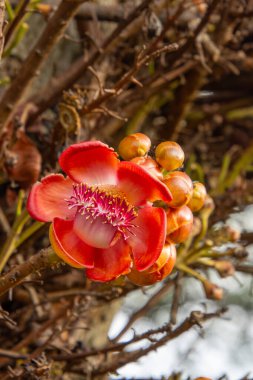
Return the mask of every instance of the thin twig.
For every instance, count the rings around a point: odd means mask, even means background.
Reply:
[[[0,349],[0,357],[8,358],[13,359],[17,359],[15,360],[22,359],[26,359],[27,357],[26,355],[15,352],[10,350]]]
[[[20,5],[15,17],[6,29],[5,38],[5,45],[7,45],[11,38],[12,38],[13,34],[21,21],[26,14],[26,10],[31,0],[23,0],[22,4]]]
[[[4,232],[8,234],[10,232],[11,228],[11,227],[7,218],[1,206],[0,207],[0,223]]]
[[[131,82],[135,74],[139,71],[141,67],[148,63],[152,58],[155,58],[164,52],[169,53],[174,51],[178,49],[178,44],[171,44],[166,46],[151,53],[139,59],[137,58],[136,64],[126,73],[123,76],[114,86],[112,91],[101,94],[101,95],[89,104],[82,109],[80,113],[82,114],[86,114],[99,107],[103,103],[110,99],[112,97],[120,93],[120,92],[125,86]]]
[[[133,323],[144,315],[159,302],[160,299],[166,294],[173,284],[173,280],[168,280],[154,295],[150,297],[150,298],[145,304],[145,305],[132,314],[127,323],[124,327],[117,335],[112,341],[115,342],[119,340],[133,324]]]
[[[93,66],[97,59],[103,57],[106,53],[109,48],[112,44],[126,28],[129,25],[144,11],[153,0],[144,0],[141,4],[132,11],[124,21],[120,23],[103,43],[100,48],[96,47],[95,49],[86,60],[82,57],[80,58],[68,68],[66,72],[65,72],[42,90],[38,95],[35,101],[35,105],[38,110],[30,114],[29,122],[32,122],[43,112],[50,106],[51,106],[57,101],[63,90],[69,89],[85,72],[89,66]]]
[[[235,265],[236,272],[237,271],[253,275],[253,265],[246,265],[239,264]]]
[[[205,27],[207,24],[211,16],[220,2],[220,0],[213,0],[209,7],[208,7],[206,12],[204,16],[197,27],[192,35],[187,40],[184,45],[182,45],[180,49],[174,53],[169,61],[170,65],[171,64],[175,62],[180,58],[190,49],[196,40],[198,36]]]
[[[124,365],[137,360],[143,356],[148,354],[149,352],[154,351],[168,342],[176,338],[182,334],[189,330],[194,326],[202,327],[202,323],[206,321],[215,317],[220,317],[227,310],[223,308],[213,313],[209,313],[205,314],[199,311],[193,311],[188,318],[186,318],[184,322],[174,329],[175,330],[170,331],[170,324],[167,325],[168,329],[168,333],[163,337],[154,343],[150,344],[148,347],[140,349],[125,353],[120,352],[119,354],[114,356],[112,360],[107,362],[96,368],[92,371],[92,375],[95,376],[101,375],[109,372],[113,372]]]
[[[3,30],[5,15],[5,0],[0,0],[0,61],[1,59],[4,43],[4,37]]]
[[[177,278],[175,280],[174,292],[173,297],[170,314],[170,323],[172,324],[176,324],[177,322],[177,314],[179,306],[180,299],[182,288],[182,280],[183,274],[184,273],[180,272],[177,274]]]
[[[26,347],[30,344],[35,341],[38,341],[39,337],[47,330],[58,323],[60,319],[64,318],[68,312],[69,311],[70,303],[68,303],[63,306],[62,304],[58,309],[56,309],[56,314],[52,316],[46,321],[37,329],[33,329],[30,333],[26,334],[24,338],[20,341],[13,347],[12,346],[12,351],[16,352],[20,350],[24,347]],[[9,361],[6,357],[5,359],[0,359],[0,368],[1,368],[6,365]]]
[[[122,4],[116,4],[112,6],[111,6],[100,4],[90,2],[86,2],[88,3],[82,5],[79,10],[76,16],[77,19],[88,21],[89,20],[94,20],[94,18],[100,20],[98,21],[117,22],[122,22],[126,17],[126,7],[121,5]]]

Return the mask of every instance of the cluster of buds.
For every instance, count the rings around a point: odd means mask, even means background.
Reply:
[[[165,245],[159,258],[154,265],[143,272],[139,272],[133,268],[128,277],[133,283],[140,285],[149,285],[154,283],[160,281],[171,273],[176,260],[176,244],[185,242],[189,237],[191,233],[193,224],[193,212],[197,212],[203,207],[206,197],[206,190],[204,185],[199,182],[193,182],[187,174],[181,170],[185,157],[182,148],[176,142],[168,141],[163,142],[158,145],[155,150],[155,156],[153,159],[149,154],[151,143],[150,139],[145,135],[141,133],[135,133],[124,138],[120,143],[118,149],[119,154],[124,160],[128,160],[137,164],[146,170],[157,179],[167,186],[172,196],[170,203],[164,207],[167,218],[167,231]]]

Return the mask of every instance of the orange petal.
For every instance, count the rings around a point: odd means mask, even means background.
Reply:
[[[115,245],[107,249],[96,249],[94,260],[94,268],[86,270],[86,276],[92,280],[104,282],[113,280],[121,275],[127,274],[130,270],[132,262],[130,254],[131,250],[127,243],[123,239],[119,239]]]
[[[150,267],[147,270],[148,273],[156,272],[160,270],[162,268],[167,264],[169,260],[175,262],[176,256],[176,249],[174,244],[168,243],[166,244],[165,244],[159,257],[155,263]]]
[[[66,262],[70,265],[77,268],[84,268],[82,267],[91,268],[94,266],[94,248],[87,245],[74,233],[73,228],[73,221],[65,221],[56,217],[50,227],[50,241],[54,250],[59,256],[62,260]]]
[[[137,227],[133,231],[135,235],[130,235],[127,240],[127,243],[131,246],[135,264],[137,270],[142,271],[150,267],[159,257],[162,251],[164,245],[166,233],[166,215],[164,210],[160,208],[150,207],[146,207],[139,210],[137,218],[134,221],[134,223]]]
[[[172,271],[174,267],[176,259],[176,250],[174,245],[172,245],[171,244],[170,255],[166,263],[160,268],[155,271],[150,271],[149,269],[145,271],[141,272],[137,271],[135,268],[127,275],[130,281],[137,285],[142,286],[152,285],[153,284],[161,281],[169,275]]]

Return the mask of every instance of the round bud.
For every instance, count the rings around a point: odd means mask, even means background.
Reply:
[[[149,156],[145,157],[136,157],[131,160],[133,162],[145,169],[148,173],[161,180],[163,177],[163,176],[160,170],[159,166],[156,161]]]
[[[207,298],[210,299],[217,300],[221,300],[223,297],[223,289],[207,280],[203,283],[203,285],[205,292]]]
[[[151,145],[151,141],[147,135],[140,133],[136,133],[125,137],[121,141],[118,148],[118,151],[121,157],[125,160],[130,160],[136,157],[141,157],[146,155],[150,149]]]
[[[165,169],[168,171],[172,171],[177,169],[182,166],[182,165],[184,161],[184,153],[180,145],[175,142],[170,141],[166,141],[161,143],[156,147],[155,154],[157,162]]]
[[[163,181],[170,191],[172,196],[172,199],[169,204],[170,207],[179,207],[187,204],[191,198],[193,193],[193,186],[192,182],[190,178],[186,173],[178,171],[174,171],[174,172],[169,173]]]
[[[174,243],[180,243],[186,241],[189,236],[191,232],[193,223],[193,215],[190,209],[186,206],[181,206],[183,207],[173,209],[169,209],[167,212],[167,240],[168,240]]]
[[[226,260],[215,261],[214,267],[219,273],[221,277],[226,277],[234,275],[235,271],[235,267],[234,266],[230,261]]]
[[[137,271],[134,267],[131,271],[127,276],[130,281],[135,284],[139,286],[146,286],[151,285],[160,281],[161,281],[170,274],[174,267],[176,260],[176,247],[172,244],[166,244],[163,249],[161,254],[155,264],[146,270],[141,272]]]
[[[187,205],[193,212],[199,211],[203,206],[205,202],[206,196],[207,194],[205,186],[202,183],[198,182],[194,182],[193,185],[193,193],[191,198]]]

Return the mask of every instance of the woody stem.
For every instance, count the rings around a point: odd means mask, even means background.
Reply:
[[[32,256],[29,260],[24,263],[17,265],[7,273],[0,277],[0,296],[4,294],[19,284],[29,275],[37,273],[48,268],[52,268],[55,265],[62,262],[60,258],[55,254],[51,246],[42,250],[36,254]]]

